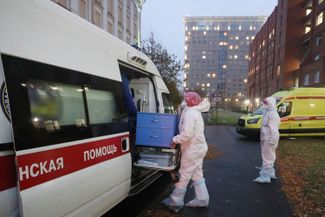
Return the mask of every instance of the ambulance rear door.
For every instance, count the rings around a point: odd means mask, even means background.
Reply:
[[[304,136],[313,135],[318,136],[325,135],[325,102],[324,97],[318,96],[297,96],[295,102],[295,115],[294,119],[295,127],[294,125],[296,135]]]

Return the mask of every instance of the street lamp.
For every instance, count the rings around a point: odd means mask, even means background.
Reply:
[[[260,99],[258,98],[255,99],[256,106],[258,106],[260,103]]]
[[[137,39],[137,45],[140,49],[141,47],[141,15],[142,7],[145,2],[145,0],[136,0],[135,2],[138,13],[138,24]]]
[[[244,101],[244,105],[245,103],[247,114],[249,109],[250,100],[248,100],[248,99]]]

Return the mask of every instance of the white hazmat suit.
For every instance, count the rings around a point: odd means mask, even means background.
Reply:
[[[263,183],[270,183],[272,178],[276,179],[274,167],[274,163],[276,159],[276,149],[278,145],[279,139],[279,132],[280,118],[276,109],[276,99],[273,97],[269,97],[263,100],[263,104],[266,108],[266,110],[262,120],[262,124],[260,132],[261,148],[262,163],[262,167],[260,172],[260,176],[254,180],[254,182]]]
[[[173,138],[173,142],[177,144],[181,144],[181,151],[182,155],[181,160],[181,165],[179,171],[180,179],[175,185],[175,189],[168,199],[166,199],[162,202],[169,207],[182,207],[184,204],[184,197],[188,183],[192,179],[195,192],[196,198],[185,205],[191,207],[207,207],[209,203],[209,195],[205,184],[205,180],[203,177],[203,160],[208,149],[204,134],[204,122],[201,113],[209,111],[210,107],[210,103],[207,101],[203,101],[194,107],[186,106],[184,109],[180,118],[179,129],[179,134]]]

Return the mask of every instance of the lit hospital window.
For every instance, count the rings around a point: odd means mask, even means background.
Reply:
[[[321,25],[319,24],[323,23],[323,16],[324,12],[322,12],[317,15],[316,25]]]
[[[308,16],[312,11],[312,9],[308,8],[306,10],[306,16]]]

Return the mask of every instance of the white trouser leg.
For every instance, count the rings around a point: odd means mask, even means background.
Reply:
[[[269,183],[271,182],[271,178],[274,179],[276,179],[274,167],[274,165],[276,158],[276,146],[272,145],[267,141],[262,141],[261,144],[261,153],[263,164],[263,165],[259,173],[260,176],[254,180],[254,182],[263,183]]]
[[[186,188],[188,184],[191,179],[196,180],[202,179],[203,177],[203,169],[202,171],[203,160],[205,153],[201,154],[189,152],[184,152],[181,158],[181,165],[179,171],[180,178],[178,182],[174,185],[177,187],[180,188]]]
[[[261,144],[261,150],[263,165],[264,168],[272,168],[274,167],[274,163],[276,159],[276,147],[272,145],[267,141],[263,141]]]

